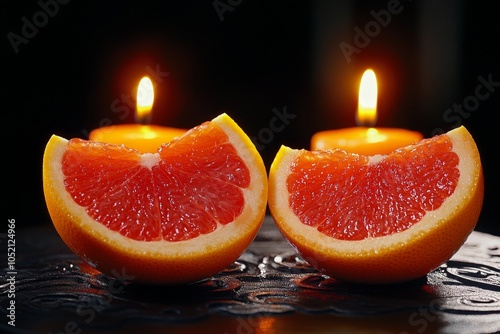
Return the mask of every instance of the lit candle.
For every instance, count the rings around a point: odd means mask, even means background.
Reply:
[[[314,134],[311,140],[311,150],[341,149],[348,152],[366,155],[387,154],[398,148],[414,143],[422,139],[423,135],[418,132],[405,129],[395,128],[375,128],[377,103],[377,83],[375,73],[369,69],[363,75],[360,85],[358,101],[358,108],[356,116],[356,121],[359,126],[350,128],[322,131]]]
[[[122,145],[135,149],[142,153],[155,153],[163,143],[167,143],[184,134],[187,130],[148,124],[151,117],[151,113],[154,100],[154,88],[152,82],[148,77],[143,77],[139,84],[137,94],[136,121],[139,124],[129,124],[115,125],[99,128],[92,131],[89,136],[89,140]]]

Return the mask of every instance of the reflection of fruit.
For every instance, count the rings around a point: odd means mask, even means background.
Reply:
[[[267,175],[263,161],[252,142],[229,116],[223,114],[214,119],[190,130],[184,136],[162,146],[156,154],[141,154],[126,147],[75,139],[69,141],[53,135],[46,146],[43,165],[43,181],[46,203],[54,225],[61,237],[72,250],[105,274],[124,273],[139,282],[158,284],[176,284],[196,281],[210,276],[225,268],[238,258],[254,238],[264,218],[267,201]]]
[[[423,276],[450,258],[461,246],[474,228],[481,210],[484,192],[481,162],[475,142],[466,128],[460,127],[445,134],[421,141],[417,144],[399,149],[386,156],[364,156],[346,153],[342,151],[317,151],[295,150],[282,146],[271,166],[269,178],[269,205],[271,213],[283,234],[302,254],[309,263],[332,277],[347,281],[370,283],[402,282]]]

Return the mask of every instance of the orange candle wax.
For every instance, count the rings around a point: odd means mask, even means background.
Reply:
[[[313,150],[340,149],[350,152],[364,155],[387,154],[398,148],[417,142],[423,138],[421,133],[404,129],[392,128],[353,127],[343,129],[322,131],[314,134],[311,140],[311,145]]]
[[[322,131],[314,134],[311,139],[311,150],[341,149],[348,152],[366,155],[387,154],[398,148],[420,141],[424,137],[421,133],[409,130],[396,128],[377,128],[370,126],[359,126],[350,128]],[[376,116],[377,94],[377,84],[375,75],[372,70],[367,70],[363,75],[360,86],[357,119],[357,124],[371,124],[375,123]]]
[[[142,153],[155,153],[163,143],[167,143],[182,135],[188,130],[154,125],[130,124],[124,124],[122,125],[115,125],[99,128],[92,131],[89,136],[89,140],[114,144],[123,145],[137,150]],[[143,121],[150,117],[154,98],[154,94],[152,82],[149,78],[145,77],[139,83],[137,95],[137,101],[136,118]]]
[[[142,153],[156,153],[161,144],[169,142],[178,137],[182,136],[187,131],[182,129],[166,127],[155,125],[124,124],[122,125],[115,125],[96,129],[91,132],[89,138],[90,140],[122,145],[135,149]]]

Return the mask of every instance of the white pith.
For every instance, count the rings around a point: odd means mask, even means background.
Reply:
[[[159,165],[158,164],[160,160],[160,157],[158,153],[145,153],[141,155],[139,162],[139,164],[151,170],[153,166]]]

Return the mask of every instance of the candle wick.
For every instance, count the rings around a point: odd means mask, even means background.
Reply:
[[[135,116],[135,120],[137,124],[145,125],[149,125],[151,122],[151,113],[142,113],[140,116],[139,113],[136,113]]]
[[[372,121],[365,119],[361,119],[357,117],[356,118],[356,122],[357,126],[362,127],[374,127],[376,123],[376,120],[372,120]]]

